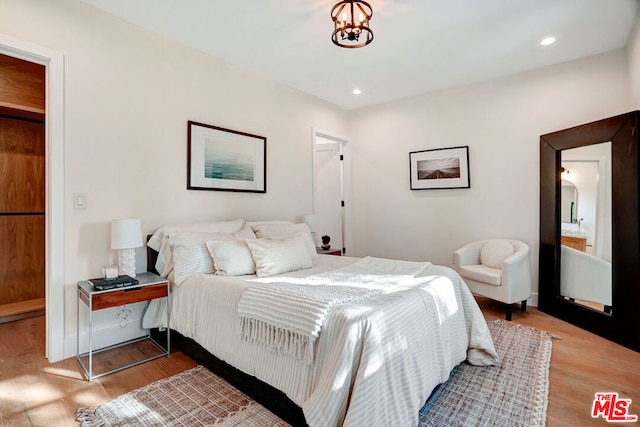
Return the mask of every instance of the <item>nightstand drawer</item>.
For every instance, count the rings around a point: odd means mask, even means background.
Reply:
[[[123,288],[116,291],[93,294],[92,306],[92,310],[97,310],[129,304],[168,296],[167,295],[167,283],[161,283],[159,284],[140,287]]]

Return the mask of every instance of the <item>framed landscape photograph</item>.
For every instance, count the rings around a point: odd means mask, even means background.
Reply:
[[[266,193],[266,137],[259,136],[215,126],[189,121],[188,126],[187,189]]]
[[[410,190],[437,189],[470,188],[468,146],[436,149],[410,152]]]

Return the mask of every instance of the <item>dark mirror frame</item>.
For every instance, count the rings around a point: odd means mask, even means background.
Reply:
[[[540,242],[539,265],[539,310],[640,352],[640,258],[638,148],[638,129],[640,110],[540,136]],[[560,261],[561,207],[560,203],[561,185],[561,154],[563,150],[581,147],[611,141],[612,228],[612,313],[609,315],[565,299],[560,296]]]

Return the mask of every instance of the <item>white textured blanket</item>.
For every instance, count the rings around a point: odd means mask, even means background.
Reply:
[[[259,280],[257,284],[244,291],[238,304],[239,325],[242,336],[249,341],[264,344],[280,352],[287,353],[307,364],[314,363],[314,343],[319,335],[327,313],[333,305],[360,301],[400,287],[422,273],[432,263],[426,262],[412,262],[366,257],[348,266],[324,273],[286,282],[280,281]]]

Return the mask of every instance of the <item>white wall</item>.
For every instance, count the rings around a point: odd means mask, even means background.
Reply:
[[[313,126],[346,135],[347,126],[341,110],[323,101],[260,77],[140,29],[76,0],[0,0],[0,33],[61,52],[65,62],[65,144],[64,148],[65,162],[65,335],[68,349],[75,351],[76,317],[75,281],[98,276],[102,265],[116,262],[116,254],[108,248],[111,219],[130,217],[141,217],[144,233],[149,233],[159,226],[168,223],[236,218],[263,219],[277,218],[295,220],[312,209],[311,130]],[[192,120],[267,137],[267,194],[258,194],[186,190],[187,120]],[[87,193],[88,210],[72,210],[73,192]],[[98,327],[107,323],[117,324],[116,309],[100,313]],[[138,270],[143,270],[144,251],[140,250]]]
[[[627,47],[629,66],[630,89],[632,94],[633,108],[637,110],[640,109],[640,9],[639,9],[636,16],[636,22],[633,30],[630,36]]]
[[[416,260],[429,260],[435,264],[452,265],[451,252],[468,242],[485,237],[500,236],[522,239],[531,247],[534,276],[534,292],[537,296],[539,221],[539,137],[543,134],[622,113],[631,109],[626,52],[622,50],[483,83],[453,89],[356,111],[350,115],[350,133],[353,155],[352,159],[356,254]],[[410,191],[409,186],[409,152],[413,151],[469,145],[471,189],[463,189]]]

